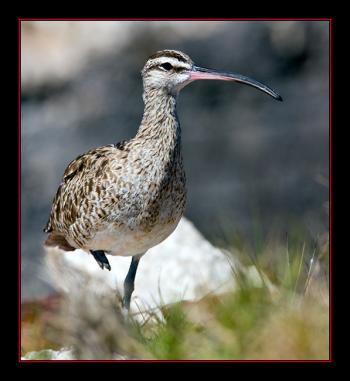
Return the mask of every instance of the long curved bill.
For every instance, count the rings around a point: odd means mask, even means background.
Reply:
[[[235,73],[230,73],[220,72],[210,69],[203,68],[195,66],[193,66],[190,72],[190,81],[201,80],[216,80],[231,81],[245,84],[253,87],[261,91],[266,93],[271,96],[275,99],[279,101],[283,100],[279,94],[269,87],[255,80],[245,76]]]

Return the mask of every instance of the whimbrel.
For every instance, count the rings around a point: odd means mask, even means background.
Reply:
[[[195,66],[189,56],[181,52],[172,50],[163,50],[152,55],[147,61],[142,71],[144,91],[143,98],[145,106],[142,121],[136,136],[130,140],[93,149],[78,157],[70,163],[66,169],[54,199],[50,216],[44,231],[50,234],[45,242],[46,246],[58,246],[62,249],[68,251],[79,248],[91,253],[101,268],[112,269],[105,254],[127,256],[132,256],[131,264],[124,282],[123,306],[129,310],[136,272],[140,258],[147,250],[161,242],[173,232],[184,212],[186,200],[185,175],[181,151],[181,130],[176,111],[176,103],[179,92],[186,85],[196,80],[220,80],[238,82],[254,87],[281,101],[282,97],[269,87],[250,78],[234,73],[220,72]]]

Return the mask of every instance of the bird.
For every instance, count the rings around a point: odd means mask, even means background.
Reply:
[[[235,82],[251,86],[269,95],[278,101],[282,101],[282,97],[270,87],[253,79],[237,73],[220,71],[196,66],[188,55],[177,50],[166,49],[158,51],[149,57],[142,70],[144,111],[141,123],[135,136],[131,139],[89,150],[69,163],[64,172],[62,180],[53,199],[50,216],[44,230],[48,235],[43,245],[56,246],[65,251],[81,249],[92,255],[101,269],[112,270],[106,255],[131,256],[131,263],[123,285],[124,291],[122,306],[129,312],[136,274],[140,259],[149,249],[166,239],[175,229],[184,213],[186,204],[186,180],[181,147],[181,129],[176,108],[178,94],[186,85],[198,80],[217,80]]]

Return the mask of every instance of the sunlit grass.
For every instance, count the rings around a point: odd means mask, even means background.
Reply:
[[[284,245],[271,242],[261,246],[258,254],[243,242],[235,245],[234,254],[244,260],[246,266],[254,266],[264,280],[264,273],[272,283],[263,282],[258,287],[242,271],[233,273],[238,285],[237,290],[219,296],[209,295],[197,302],[183,302],[167,307],[165,315],[165,321],[146,324],[137,330],[137,336],[154,358],[165,359],[328,359],[329,353],[328,251],[318,243],[296,236],[286,237]]]
[[[270,241],[259,244],[259,249],[236,237],[232,243],[230,252],[244,263],[245,268],[256,269],[255,273],[260,275],[260,283],[253,279],[249,272],[237,270],[231,272],[237,283],[236,289],[221,295],[210,294],[205,296],[199,301],[183,302],[160,307],[164,318],[151,313],[151,318],[141,323],[136,320],[123,321],[118,314],[115,298],[100,300],[96,298],[93,303],[88,299],[65,308],[63,318],[64,324],[59,325],[61,332],[54,342],[58,343],[57,348],[71,346],[77,358],[112,358],[116,353],[134,359],[142,358],[155,359],[328,359],[329,353],[328,252],[327,244],[305,239],[299,234],[289,234],[282,243]],[[45,333],[42,329],[36,340],[26,344],[26,349],[37,350],[48,348],[43,340]],[[38,327],[33,323],[32,332]]]
[[[301,232],[297,230],[286,236],[284,242],[270,241],[251,246],[239,236],[233,238],[231,253],[237,257],[248,267],[254,266],[263,281],[258,287],[244,272],[236,271],[232,274],[236,278],[237,290],[219,296],[210,295],[197,302],[191,303],[180,303],[168,308],[165,322],[157,324],[150,329],[151,334],[147,335],[147,328],[137,331],[143,342],[155,358],[182,359],[265,359],[328,359],[329,355],[328,248],[327,242],[316,242],[309,238],[305,238]]]

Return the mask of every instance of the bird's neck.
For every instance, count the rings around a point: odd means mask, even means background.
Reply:
[[[161,144],[165,149],[172,150],[176,148],[180,149],[181,133],[179,122],[177,117],[176,108],[177,94],[169,94],[165,89],[149,89],[144,92],[143,96],[145,107],[142,121],[136,137],[149,143],[157,145]]]

